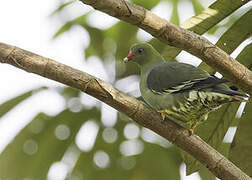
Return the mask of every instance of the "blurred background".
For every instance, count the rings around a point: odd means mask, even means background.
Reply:
[[[41,179],[58,180],[69,179],[73,180],[92,179],[161,179],[183,180],[216,179],[213,175],[203,167],[200,172],[185,177],[185,165],[182,161],[179,150],[163,138],[149,130],[138,125],[130,119],[107,105],[83,93],[61,84],[21,70],[6,64],[0,64],[0,154],[0,180],[34,180]],[[124,65],[122,59],[127,55],[131,44],[142,41],[149,42],[166,57],[164,53],[166,46],[147,33],[134,26],[121,21],[95,10],[79,1],[47,0],[40,1],[28,0],[23,1],[15,0],[9,0],[0,2],[0,42],[7,43],[55,60],[91,74],[114,85],[117,89],[136,97],[140,96],[138,85],[139,80],[138,69],[130,64]],[[132,2],[139,4],[175,24],[180,24],[209,6],[215,1],[211,0],[132,0]],[[216,43],[223,33],[233,25],[235,21],[247,12],[252,6],[250,2],[240,8],[204,34],[211,42]],[[185,52],[181,52],[175,59],[198,66],[201,61],[197,58]],[[251,38],[244,40],[231,54],[234,58],[251,42]],[[223,142],[231,143],[237,127],[233,126],[229,127]]]

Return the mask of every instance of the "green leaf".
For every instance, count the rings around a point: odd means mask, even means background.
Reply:
[[[28,98],[34,94],[32,93],[39,91],[43,89],[45,89],[45,87],[40,87],[42,88],[37,88],[29,91],[20,95],[5,102],[0,105],[0,117],[4,116],[5,114],[17,105]]]
[[[170,20],[170,22],[174,24],[179,25],[180,21],[179,23],[178,9],[178,0],[173,0],[172,3],[173,7],[172,14]]]
[[[191,1],[194,9],[195,14],[197,15],[201,13],[204,9],[204,8],[199,1],[200,0],[193,0]]]
[[[94,27],[91,27],[86,21],[87,16],[88,18],[89,13],[87,13],[72,20],[66,23],[55,33],[54,38],[55,38],[61,35],[65,32],[69,30],[73,25],[79,25],[86,29],[87,30],[89,34],[90,40],[89,46],[85,49],[85,58],[87,58],[91,56],[97,56],[101,58],[102,59],[104,59],[105,51],[103,44],[105,38],[104,33],[106,33],[102,30]]]
[[[80,90],[70,87],[63,87],[65,88],[60,88],[60,93],[66,100],[70,100],[68,99],[75,97],[79,97],[79,96],[81,92]]]
[[[131,156],[124,156],[120,154],[118,146],[113,145],[115,153],[105,149],[100,149],[107,153],[110,157],[110,161],[109,166],[103,169],[96,167],[93,161],[95,152],[93,153],[82,153],[79,159],[73,172],[70,176],[71,177],[77,174],[82,174],[79,176],[84,176],[88,179],[118,179],[125,180],[138,179],[151,180],[155,179],[164,180],[169,179],[176,180],[180,180],[179,168],[181,161],[179,157],[179,154],[175,148],[171,147],[167,149],[154,144],[144,143],[144,151],[142,154]]]
[[[182,28],[190,30],[200,35],[201,35],[206,32],[215,25],[228,16],[236,10],[245,4],[249,2],[249,0],[239,1],[233,1],[230,4],[230,0],[217,0],[211,5],[201,13],[197,15],[190,18],[181,25]],[[174,59],[181,51],[180,49],[169,46],[167,46],[163,52],[162,53],[162,54],[166,60],[170,61],[174,60]]]
[[[202,167],[199,172],[199,174],[202,180],[216,180],[216,176],[211,173],[207,168],[202,166]]]
[[[251,142],[252,136],[251,132],[252,130],[252,110],[251,112],[252,106],[252,102],[248,102],[246,106],[237,129],[234,140],[233,140],[230,151],[229,159],[236,165],[245,173],[251,177],[252,175],[252,140]]]
[[[123,63],[123,59],[128,53],[129,49],[132,45],[133,44],[137,42],[136,33],[137,35],[138,28],[127,23],[121,21],[116,24],[105,31],[105,36],[111,39],[115,42],[117,43],[116,51],[114,57],[115,55],[116,63],[116,76],[117,78],[121,78],[137,72],[139,71],[137,67],[134,64],[130,63],[126,63],[128,64]]]
[[[237,57],[236,60],[238,61],[249,69],[252,70],[252,63],[251,59],[252,55],[252,43],[249,43],[251,44],[247,45]]]
[[[239,124],[233,141],[231,147],[229,157],[232,162],[236,165],[244,172],[251,177],[252,177],[252,140],[251,142],[252,136],[251,132],[252,130],[252,102],[250,97],[250,101],[247,103],[240,120],[239,119]],[[251,60],[252,52],[252,44],[250,44],[244,48],[237,58],[238,61],[249,68],[251,71],[252,69],[252,64]]]
[[[199,14],[189,19],[184,23],[181,26],[181,27],[195,32],[200,35],[204,33],[212,27],[228,16],[236,10],[245,4],[249,2],[249,0],[239,1],[233,1],[230,4],[230,0],[217,0],[211,5],[206,9],[204,10]]]
[[[161,55],[161,52],[168,46],[166,44],[155,38],[153,38],[147,43],[150,43],[154,48],[158,50],[158,53],[159,51]]]
[[[73,0],[62,4],[57,8],[53,11],[51,15],[54,15],[58,13],[63,10],[63,9],[71,4],[77,0]]]
[[[89,45],[85,50],[85,58],[87,58],[91,56],[97,56],[101,58],[102,59],[104,59],[105,52],[103,44],[105,38],[104,33],[103,31],[97,28],[92,27],[86,24],[81,25],[88,31],[90,37],[90,41]]]
[[[121,121],[121,120],[116,123],[115,127],[110,130],[117,134],[117,140],[113,143],[106,143],[102,135],[106,128],[104,126],[100,126],[100,127],[94,146],[91,151],[87,152],[82,152],[70,176],[70,177],[75,176],[76,176],[77,173],[80,177],[84,176],[88,179],[108,179],[106,178],[105,178],[109,173],[112,180],[115,175],[119,175],[122,171],[118,171],[121,169],[115,169],[116,163],[116,159],[121,156],[120,155],[118,150],[120,150],[118,148],[120,144],[124,139],[123,131],[124,127],[128,122],[129,121]],[[100,150],[101,150],[105,152],[109,155],[110,159],[110,163],[109,168],[107,168],[103,171],[97,167],[95,165],[93,160],[95,152],[99,151]]]
[[[231,54],[241,43],[252,35],[252,23],[248,23],[252,18],[252,9],[247,12],[234,23],[221,37],[218,41],[216,45],[229,54]]]
[[[137,41],[136,36],[138,29],[136,26],[133,26],[127,23],[121,21],[119,22],[105,31],[106,38],[107,37],[108,37],[114,40],[114,42],[117,42],[117,48],[115,56],[116,56],[116,59],[123,59],[128,52],[131,45]]]
[[[67,22],[60,28],[59,29],[54,35],[54,38],[56,38],[61,35],[65,32],[69,30],[70,30],[70,28],[74,25],[80,25],[85,26],[86,24],[86,19],[89,14],[89,13],[82,15],[78,17],[73,20]]]
[[[38,114],[31,123],[26,126],[17,136],[5,149],[0,156],[0,179],[9,179],[18,180],[27,178],[31,179],[42,180],[46,179],[47,173],[52,163],[60,160],[66,151],[68,147],[72,144],[77,133],[83,122],[89,120],[90,118],[95,119],[100,119],[100,114],[95,108],[90,110],[84,110],[78,113],[74,113],[68,110],[66,110],[54,117],[50,117],[42,113]],[[56,137],[55,133],[58,134],[58,138]],[[59,137],[63,138],[60,141]]]
[[[219,47],[227,53],[230,54],[245,40],[252,34],[252,23],[248,23],[252,18],[252,10],[251,10],[246,13],[231,26],[221,37],[216,44]],[[213,74],[217,71],[214,70],[204,62],[202,62],[200,66],[200,68],[207,70],[209,73]]]

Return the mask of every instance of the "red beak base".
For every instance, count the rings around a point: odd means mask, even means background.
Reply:
[[[132,58],[135,54],[134,55],[134,51],[131,50],[126,58],[124,58],[124,62],[127,62],[132,59]]]
[[[128,55],[127,58],[130,59],[136,54],[133,53],[135,52],[131,50]]]

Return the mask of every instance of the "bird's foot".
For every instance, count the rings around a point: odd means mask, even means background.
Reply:
[[[189,136],[193,135],[194,129],[194,127],[191,127],[189,130]]]
[[[159,110],[158,112],[160,113],[162,120],[161,122],[163,123],[165,120],[166,116],[166,112],[163,110]]]
[[[197,125],[197,123],[196,123],[192,125],[191,126],[189,130],[189,136],[193,135],[194,134],[194,130]]]

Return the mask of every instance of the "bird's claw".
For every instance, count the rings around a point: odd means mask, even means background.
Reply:
[[[196,124],[194,124],[190,127],[189,132],[189,136],[193,135],[194,134],[194,130],[196,126]]]
[[[193,135],[194,129],[195,128],[190,128],[189,131],[189,136]]]
[[[163,123],[165,120],[166,116],[166,112],[162,110],[157,111],[160,113],[162,120],[161,122]]]

